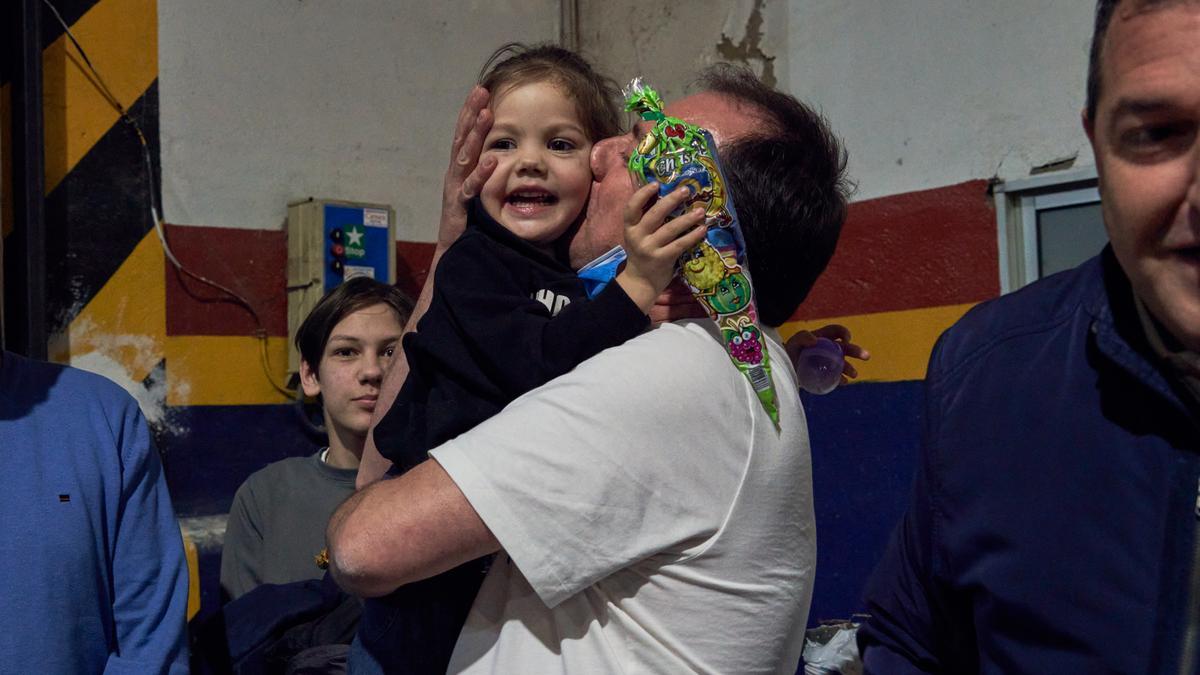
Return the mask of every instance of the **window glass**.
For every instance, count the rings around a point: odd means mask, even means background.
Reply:
[[[1107,236],[1104,227],[1099,203],[1088,203],[1050,209],[1042,209],[1037,212],[1037,232],[1039,277],[1044,277],[1076,266],[1099,253],[1107,242]]]

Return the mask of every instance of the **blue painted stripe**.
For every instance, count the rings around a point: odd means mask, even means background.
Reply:
[[[308,433],[294,405],[256,405],[252,406],[193,406],[168,408],[165,427],[156,430],[156,440],[163,453],[168,484],[178,517],[190,517],[227,513],[235,491],[250,474],[272,462],[288,457],[312,454],[325,440]]]
[[[815,625],[826,620],[846,619],[865,610],[861,597],[865,581],[882,554],[885,545],[906,504],[914,470],[920,438],[920,422],[923,396],[921,380],[885,383],[864,383],[844,386],[825,396],[803,395],[812,445],[818,548],[818,566],[809,623]]]

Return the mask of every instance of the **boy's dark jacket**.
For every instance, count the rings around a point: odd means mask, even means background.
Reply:
[[[269,675],[299,672],[310,673],[343,672],[350,643],[358,627],[362,606],[361,600],[342,592],[328,573],[324,577],[285,584],[264,584],[233,600],[192,627],[193,640],[191,671],[196,674]]]
[[[858,634],[868,673],[1195,673],[1195,660],[1181,669],[1185,631],[1200,629],[1200,540],[1200,415],[1181,383],[1159,365],[1146,341],[1127,279],[1109,250],[1078,267],[977,307],[943,335],[934,350],[925,385],[924,441],[910,505],[865,591],[870,619]]]

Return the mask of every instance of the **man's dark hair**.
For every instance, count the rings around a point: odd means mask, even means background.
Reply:
[[[760,113],[764,126],[760,133],[727,141],[720,146],[719,153],[744,235],[760,320],[768,326],[779,326],[792,316],[832,257],[846,216],[850,185],[845,176],[846,154],[823,117],[794,98],[766,86],[748,69],[720,63],[704,71],[698,82],[703,90],[730,97]]]
[[[495,96],[510,88],[537,82],[548,82],[556,86],[573,102],[588,138],[593,143],[619,134],[621,130],[621,114],[618,108],[619,90],[614,82],[596,72],[585,58],[574,52],[551,44],[531,45],[510,42],[496,50],[484,65],[478,83]]]
[[[390,306],[397,314],[401,325],[407,323],[413,310],[413,301],[404,293],[394,286],[366,277],[355,277],[339,285],[322,298],[303,321],[296,333],[295,342],[303,360],[314,370],[319,366],[324,349],[331,333],[338,323],[347,316],[359,310],[381,303]]]
[[[1098,0],[1096,6],[1094,28],[1089,57],[1086,98],[1086,113],[1089,120],[1095,121],[1096,110],[1102,86],[1101,69],[1101,61],[1104,41],[1116,10],[1122,4],[1130,5],[1134,13],[1148,11],[1178,0]]]

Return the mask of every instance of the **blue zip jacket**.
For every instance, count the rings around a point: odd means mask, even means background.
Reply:
[[[867,673],[1196,673],[1200,493],[1200,415],[1172,374],[1156,364],[1137,316],[1130,284],[1108,248],[1099,257],[1012,294],[977,306],[941,337],[933,353],[925,385],[924,441],[908,509],[865,590],[870,618],[858,633]]]

